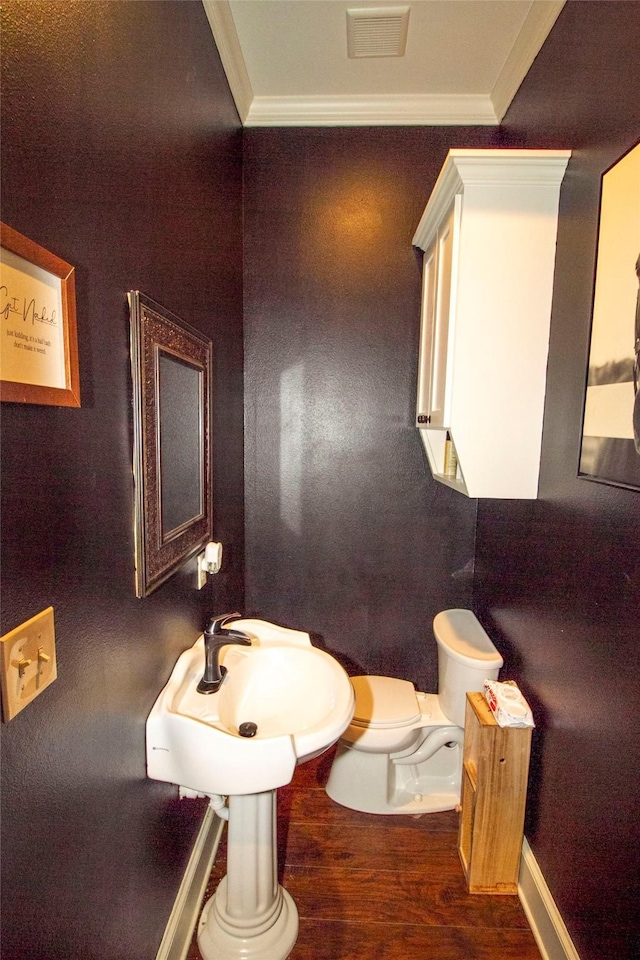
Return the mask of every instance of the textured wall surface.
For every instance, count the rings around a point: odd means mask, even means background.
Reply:
[[[439,609],[471,603],[471,574],[466,568],[473,558],[476,505],[432,480],[414,421],[420,305],[421,264],[410,242],[449,147],[495,144],[496,131],[483,129],[305,129],[245,131],[245,267],[247,604],[267,616],[314,632],[356,672],[391,673],[417,682],[422,689],[436,689],[436,655],[431,623]]]
[[[2,220],[76,267],[82,409],[2,404],[2,633],[51,604],[55,608],[59,679],[2,730],[3,955],[12,960],[148,960],[155,955],[203,810],[178,801],[174,787],[145,780],[144,722],[180,651],[194,642],[208,609],[225,610],[243,604],[241,130],[203,9],[199,3],[59,3],[47,1],[3,4]],[[133,569],[132,417],[126,291],[137,287],[214,339],[214,471],[215,533],[225,544],[225,571],[198,594],[193,563],[144,601],[135,599]]]
[[[201,4],[193,2],[10,2],[3,5],[2,220],[76,266],[82,409],[3,404],[3,633],[52,603],[56,612],[59,678],[34,704],[3,728],[3,952],[13,960],[151,960],[159,942],[202,811],[178,804],[173,788],[144,779],[144,719],[179,653],[199,632],[205,611],[243,605],[241,132]],[[498,132],[485,129],[246,130],[245,175],[247,609],[315,633],[354,670],[396,674],[435,690],[437,664],[430,623],[438,609],[473,602],[469,564],[476,558],[475,604],[537,712],[526,833],[584,960],[634,957],[638,879],[638,652],[640,644],[640,494],[576,479],[601,174],[639,135],[639,22],[634,3],[573,3],[565,8],[506,117],[501,143],[574,148],[562,194],[540,500],[530,503],[468,501],[431,480],[413,423],[421,272],[410,241],[449,146],[495,145]],[[225,570],[199,595],[190,567],[144,601],[134,598],[131,459],[132,434],[126,290],[138,287],[210,335],[214,342],[214,463],[215,535],[225,543]]]
[[[577,479],[596,249],[601,174],[634,144],[640,132],[640,20],[636,3],[567,3],[504,121],[505,144],[570,147],[574,152],[562,188],[539,500],[529,503],[479,501],[475,593],[478,608],[535,708],[537,718],[527,823],[527,836],[583,960],[632,960],[639,944],[638,895],[640,876],[640,791],[636,774],[640,757],[637,732],[640,721],[640,493]],[[633,317],[628,318],[631,348]]]

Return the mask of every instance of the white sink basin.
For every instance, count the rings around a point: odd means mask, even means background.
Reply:
[[[347,674],[332,656],[312,646],[308,634],[275,626],[264,621],[246,619],[234,622],[233,626],[253,637],[252,646],[226,646],[219,660],[228,670],[219,692],[205,696],[195,690],[204,668],[204,637],[179,657],[169,680],[152,709],[147,722],[147,775],[207,794],[243,795],[275,789],[291,781],[296,765],[317,756],[337,741],[352,720],[355,696]],[[240,736],[239,728],[242,723],[256,723],[257,733],[250,739]]]

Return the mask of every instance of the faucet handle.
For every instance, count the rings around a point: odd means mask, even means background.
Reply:
[[[240,619],[242,615],[238,611],[221,615],[217,615],[210,618],[205,628],[205,634],[219,634],[226,623],[233,620]]]
[[[252,641],[252,637],[248,634],[236,629],[223,627],[217,635],[221,637],[227,637],[236,642],[247,645],[251,645]]]

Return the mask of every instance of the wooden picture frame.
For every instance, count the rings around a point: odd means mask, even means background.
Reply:
[[[10,402],[77,407],[81,406],[77,334],[74,267],[4,223],[0,224],[0,400]]]
[[[129,291],[128,296],[130,312],[131,361],[133,389],[133,456],[135,523],[135,571],[136,597],[145,597],[162,584],[211,540],[212,523],[211,442],[212,346],[210,339],[138,291]]]

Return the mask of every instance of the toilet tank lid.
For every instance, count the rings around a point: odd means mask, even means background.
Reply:
[[[490,638],[471,610],[463,609],[453,609],[438,613],[434,619],[433,628],[436,642],[447,651],[448,655],[464,664],[471,665],[481,662],[483,666],[494,668],[503,666],[503,659],[496,649]]]
[[[416,696],[415,687],[411,682],[401,679],[378,676],[358,676],[350,678],[354,688],[356,700],[353,722],[357,725],[362,724],[373,727],[380,726],[385,727],[401,725],[415,722],[420,716],[420,708]]]

